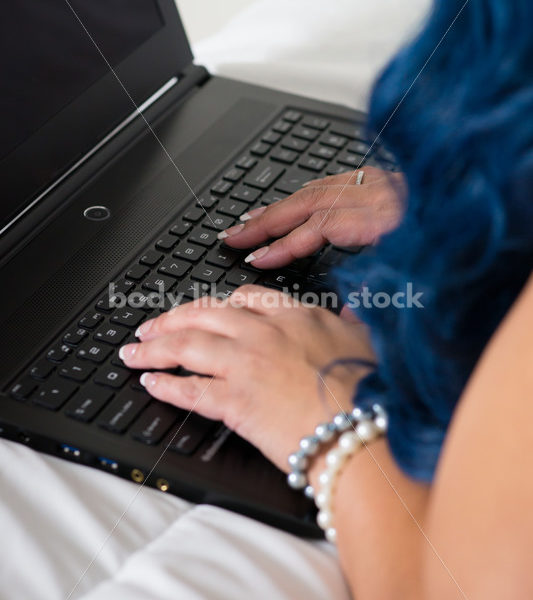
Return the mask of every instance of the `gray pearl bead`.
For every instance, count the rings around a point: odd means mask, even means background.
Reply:
[[[288,460],[289,465],[293,470],[300,471],[304,471],[308,465],[308,461],[304,454],[300,450],[300,452],[293,453],[289,455]]]
[[[337,430],[341,432],[345,431],[351,428],[351,424],[350,420],[346,414],[342,413],[339,413],[334,417],[333,422]]]
[[[308,456],[312,456],[317,452],[319,444],[317,438],[313,436],[307,436],[302,438],[300,442],[300,447],[303,452]]]
[[[318,425],[315,429],[315,435],[321,443],[325,443],[331,440],[335,432],[329,427],[329,423],[323,423]]]
[[[289,486],[293,489],[299,490],[305,488],[307,484],[307,478],[304,473],[298,472],[293,472],[288,475],[287,480]]]
[[[304,490],[304,494],[307,498],[312,499],[314,499],[314,489],[311,485],[307,485]]]

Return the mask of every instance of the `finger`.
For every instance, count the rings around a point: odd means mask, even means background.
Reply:
[[[295,306],[298,304],[297,300],[291,296],[280,291],[256,285],[246,285],[237,289],[231,296],[231,302],[240,305],[263,315],[271,315]]]
[[[204,374],[219,374],[223,376],[226,371],[232,355],[235,351],[235,342],[229,338],[216,334],[195,329],[184,329],[171,334],[158,337],[141,343],[124,345],[120,350],[119,356],[128,367],[135,369],[167,369],[182,366],[189,370]]]
[[[312,212],[314,202],[316,198],[316,193],[312,191],[301,191],[268,207],[258,215],[252,212],[248,214],[254,218],[245,219],[245,223],[240,224],[223,231],[218,235],[219,239],[223,239],[226,244],[238,248],[245,248],[259,244],[269,239],[284,235],[307,220]]]
[[[348,304],[344,304],[339,315],[341,319],[351,323],[357,324],[361,323],[360,319],[357,316],[349,307]]]
[[[178,306],[154,319],[146,321],[137,329],[136,336],[143,341],[149,340],[181,330],[191,328],[199,329],[228,337],[239,337],[245,334],[251,328],[254,317],[253,313],[246,311],[239,311],[235,305],[229,302],[229,299],[222,300],[211,297],[204,297],[191,302]]]
[[[146,389],[153,397],[188,411],[192,410],[208,418],[216,420],[224,420],[224,411],[226,407],[226,403],[222,401],[227,395],[227,384],[225,380],[214,377],[205,377],[195,376],[181,377],[163,373],[144,373],[141,377],[141,381]],[[186,425],[186,417],[181,424]]]

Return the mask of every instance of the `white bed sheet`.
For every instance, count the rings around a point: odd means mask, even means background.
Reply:
[[[97,471],[39,454],[18,444],[0,440],[0,600],[64,600],[68,598],[89,600],[186,599],[349,599],[334,549],[328,543],[306,541],[230,512],[207,506],[194,506],[184,500],[157,492]],[[428,0],[371,0],[258,0],[231,22],[224,30],[194,47],[197,62],[218,73],[363,109],[372,77],[415,24],[428,6]]]

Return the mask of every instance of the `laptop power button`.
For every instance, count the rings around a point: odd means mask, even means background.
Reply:
[[[85,209],[83,213],[83,216],[88,219],[94,221],[102,221],[108,219],[111,215],[111,211],[107,207],[103,206],[92,206]]]

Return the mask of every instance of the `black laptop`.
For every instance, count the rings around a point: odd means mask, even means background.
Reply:
[[[171,307],[142,301],[153,292],[172,292],[184,302],[215,289],[226,296],[243,283],[256,283],[277,289],[328,290],[328,274],[346,250],[330,247],[281,271],[261,272],[243,263],[244,253],[225,247],[216,236],[251,208],[272,203],[296,191],[308,179],[355,169],[365,156],[363,115],[346,108],[212,75],[192,62],[192,54],[173,0],[42,0],[36,3],[12,2],[3,6],[0,27],[1,98],[0,171],[1,182],[0,217],[1,344],[0,351],[0,435],[39,450],[195,501],[216,504],[301,535],[318,536],[312,503],[286,485],[285,476],[252,447],[222,425],[153,400],[138,383],[139,374],[126,369],[116,354],[142,321]],[[118,307],[108,289],[113,281],[115,293],[135,294],[137,305]],[[20,473],[31,487],[31,473]]]

